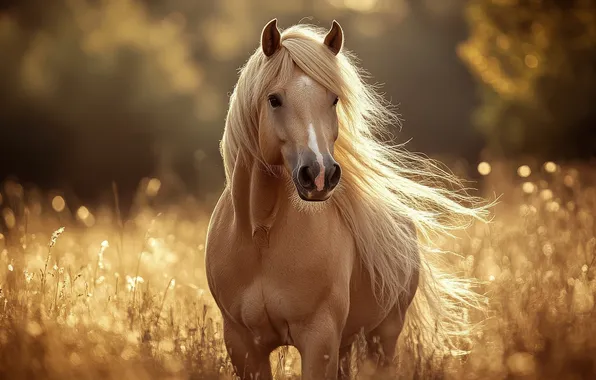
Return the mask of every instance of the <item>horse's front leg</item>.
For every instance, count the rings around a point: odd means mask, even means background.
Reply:
[[[342,331],[345,323],[345,317],[336,318],[331,312],[320,312],[307,322],[294,326],[293,330],[296,346],[301,355],[302,367],[302,380],[336,380],[338,377],[338,369],[340,345]]]
[[[405,323],[406,313],[412,302],[417,290],[418,284],[418,273],[416,270],[410,285],[410,291],[401,295],[399,302],[379,325],[366,336],[368,347],[368,359],[378,364],[377,374],[380,378],[384,378],[388,376],[395,376],[396,365],[395,358],[397,342]]]
[[[244,380],[272,380],[272,375],[269,358],[270,350],[257,344],[248,331],[230,321],[224,320],[223,326],[224,328],[224,342],[237,376]]]
[[[347,380],[351,379],[351,352],[352,344],[345,346],[341,347],[339,351],[338,380]]]

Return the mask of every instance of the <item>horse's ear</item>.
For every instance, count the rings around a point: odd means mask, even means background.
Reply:
[[[261,47],[264,54],[268,57],[272,55],[276,52],[281,48],[281,37],[279,29],[277,27],[277,20],[276,18],[272,20],[263,28],[261,36]]]
[[[344,41],[343,30],[339,23],[335,20],[333,20],[332,27],[328,32],[324,40],[324,44],[329,47],[330,50],[336,55],[341,51]]]

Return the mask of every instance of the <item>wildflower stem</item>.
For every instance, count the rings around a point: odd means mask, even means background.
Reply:
[[[48,248],[48,252],[44,267],[43,274],[42,272],[41,287],[41,291],[42,297],[45,297],[45,289],[47,281],[47,270],[49,262],[51,258],[51,250],[52,246],[51,244]]]
[[[56,278],[56,289],[54,301],[54,309],[57,313],[57,303],[59,291],[60,277],[60,273],[61,272],[57,271]]]
[[[133,287],[132,302],[132,306],[134,309],[136,292],[137,287],[139,272],[141,259],[143,254],[143,250],[142,249],[139,255],[136,268],[135,275],[133,282]]]
[[[165,302],[168,292],[174,280],[173,276],[168,283],[168,284],[164,292],[164,294],[161,305],[159,311],[157,315],[155,326],[157,329],[160,318]]]
[[[589,265],[588,266],[587,271],[586,271],[588,274],[589,275],[590,270],[593,264],[596,259],[596,248],[593,248],[592,253],[592,259]]]
[[[117,247],[119,263],[119,270],[122,271],[122,261],[123,239],[124,231],[119,202],[118,190],[116,182],[112,182],[112,189],[114,198],[114,202],[116,214],[118,229],[119,238],[118,243],[118,247]]]
[[[97,279],[97,273],[99,266],[100,258],[99,254],[98,257],[96,261],[96,264],[94,269],[93,282],[93,290],[95,291]]]

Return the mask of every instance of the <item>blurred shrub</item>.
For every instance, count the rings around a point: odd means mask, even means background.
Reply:
[[[193,157],[217,161],[217,146],[213,147],[214,135],[201,124],[218,116],[216,96],[207,82],[203,68],[194,60],[183,30],[185,20],[178,15],[159,19],[151,17],[143,4],[130,0],[109,0],[97,2],[63,0],[49,7],[30,0],[0,17],[0,48],[4,53],[0,65],[0,119],[3,147],[0,151],[0,160],[16,172],[39,179],[39,173],[48,172],[47,183],[64,187],[66,180],[75,189],[95,196],[113,180],[119,184],[123,194],[132,194],[141,176],[149,176],[155,170],[179,169],[187,175],[194,173]],[[48,14],[35,18],[38,9],[48,10]],[[165,161],[157,162],[158,153]],[[207,184],[221,181],[201,181]],[[205,174],[213,177],[214,170]]]
[[[590,155],[596,150],[593,134],[594,115],[592,111],[593,101],[596,95],[596,3],[589,0],[560,1],[554,0],[537,1],[519,0],[473,0],[468,2],[466,13],[470,34],[467,40],[459,46],[458,51],[461,58],[480,81],[481,85],[482,103],[475,116],[475,123],[487,138],[493,151],[502,154],[532,154],[553,159],[558,157]]]

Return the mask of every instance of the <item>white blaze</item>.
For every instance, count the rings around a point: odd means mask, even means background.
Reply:
[[[300,78],[304,85],[307,86],[312,84],[312,79],[306,75],[302,75]]]
[[[308,145],[311,150],[315,153],[317,161],[319,165],[319,172],[315,180],[315,184],[318,191],[323,190],[324,184],[324,177],[325,169],[324,164],[323,157],[319,149],[316,136],[316,133],[311,122],[308,128]]]

